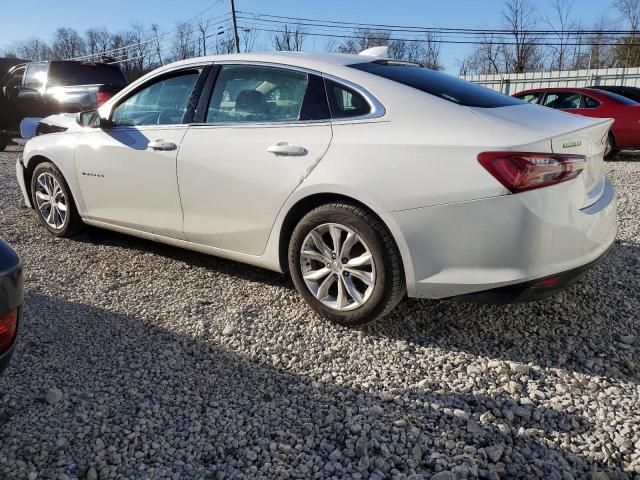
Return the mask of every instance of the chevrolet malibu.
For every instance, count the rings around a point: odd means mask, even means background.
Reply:
[[[271,53],[232,55],[190,59],[159,68],[126,88],[97,110],[69,117],[43,119],[49,133],[31,138],[17,164],[17,175],[27,204],[34,208],[42,225],[58,238],[75,235],[85,223],[290,274],[300,295],[322,316],[344,325],[358,325],[386,315],[404,296],[438,299],[451,297],[492,302],[539,300],[569,285],[608,251],[616,234],[615,193],[604,172],[603,156],[612,120],[575,116],[518,100],[417,65],[369,55]]]

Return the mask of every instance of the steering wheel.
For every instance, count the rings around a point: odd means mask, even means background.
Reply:
[[[175,121],[175,117],[178,116],[182,117],[181,111],[177,109],[168,109],[160,112],[158,116],[157,123],[158,125],[169,124],[180,123],[181,119],[177,122]]]

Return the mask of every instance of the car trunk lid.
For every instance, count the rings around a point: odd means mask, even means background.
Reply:
[[[567,113],[535,105],[524,104],[498,108],[471,108],[477,115],[502,125],[526,129],[539,139],[546,137],[550,142],[551,152],[538,152],[542,153],[557,153],[585,155],[587,163],[586,168],[577,178],[558,187],[567,189],[567,193],[578,208],[587,208],[596,202],[603,194],[605,185],[604,155],[608,133],[613,123],[613,119],[596,119]]]

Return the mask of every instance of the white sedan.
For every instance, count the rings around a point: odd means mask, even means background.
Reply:
[[[27,204],[34,208],[42,225],[54,235],[64,238],[78,233],[85,223],[282,272],[289,272],[301,296],[320,314],[345,326],[368,322],[387,314],[404,296],[438,299],[452,297],[495,302],[539,300],[568,285],[608,251],[616,235],[615,193],[604,172],[603,155],[612,120],[581,117],[526,103],[419,65],[366,55],[267,53],[196,58],[161,67],[130,85],[95,112],[85,112],[72,121],[45,120],[17,163],[17,175]]]

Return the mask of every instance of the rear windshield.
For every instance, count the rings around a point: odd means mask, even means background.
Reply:
[[[493,108],[523,104],[521,100],[507,96],[490,89],[466,81],[445,73],[436,71],[414,64],[384,60],[354,64],[350,67],[389,79],[414,88],[457,104],[472,107]]]
[[[620,103],[621,103],[625,105],[635,105],[639,103],[631,99],[620,94],[609,91],[601,90],[599,90],[600,93],[613,99]]]
[[[113,86],[125,86],[127,82],[123,74],[117,66],[104,64],[83,62],[52,62],[49,72],[48,85],[66,86],[99,84],[103,84]]]

